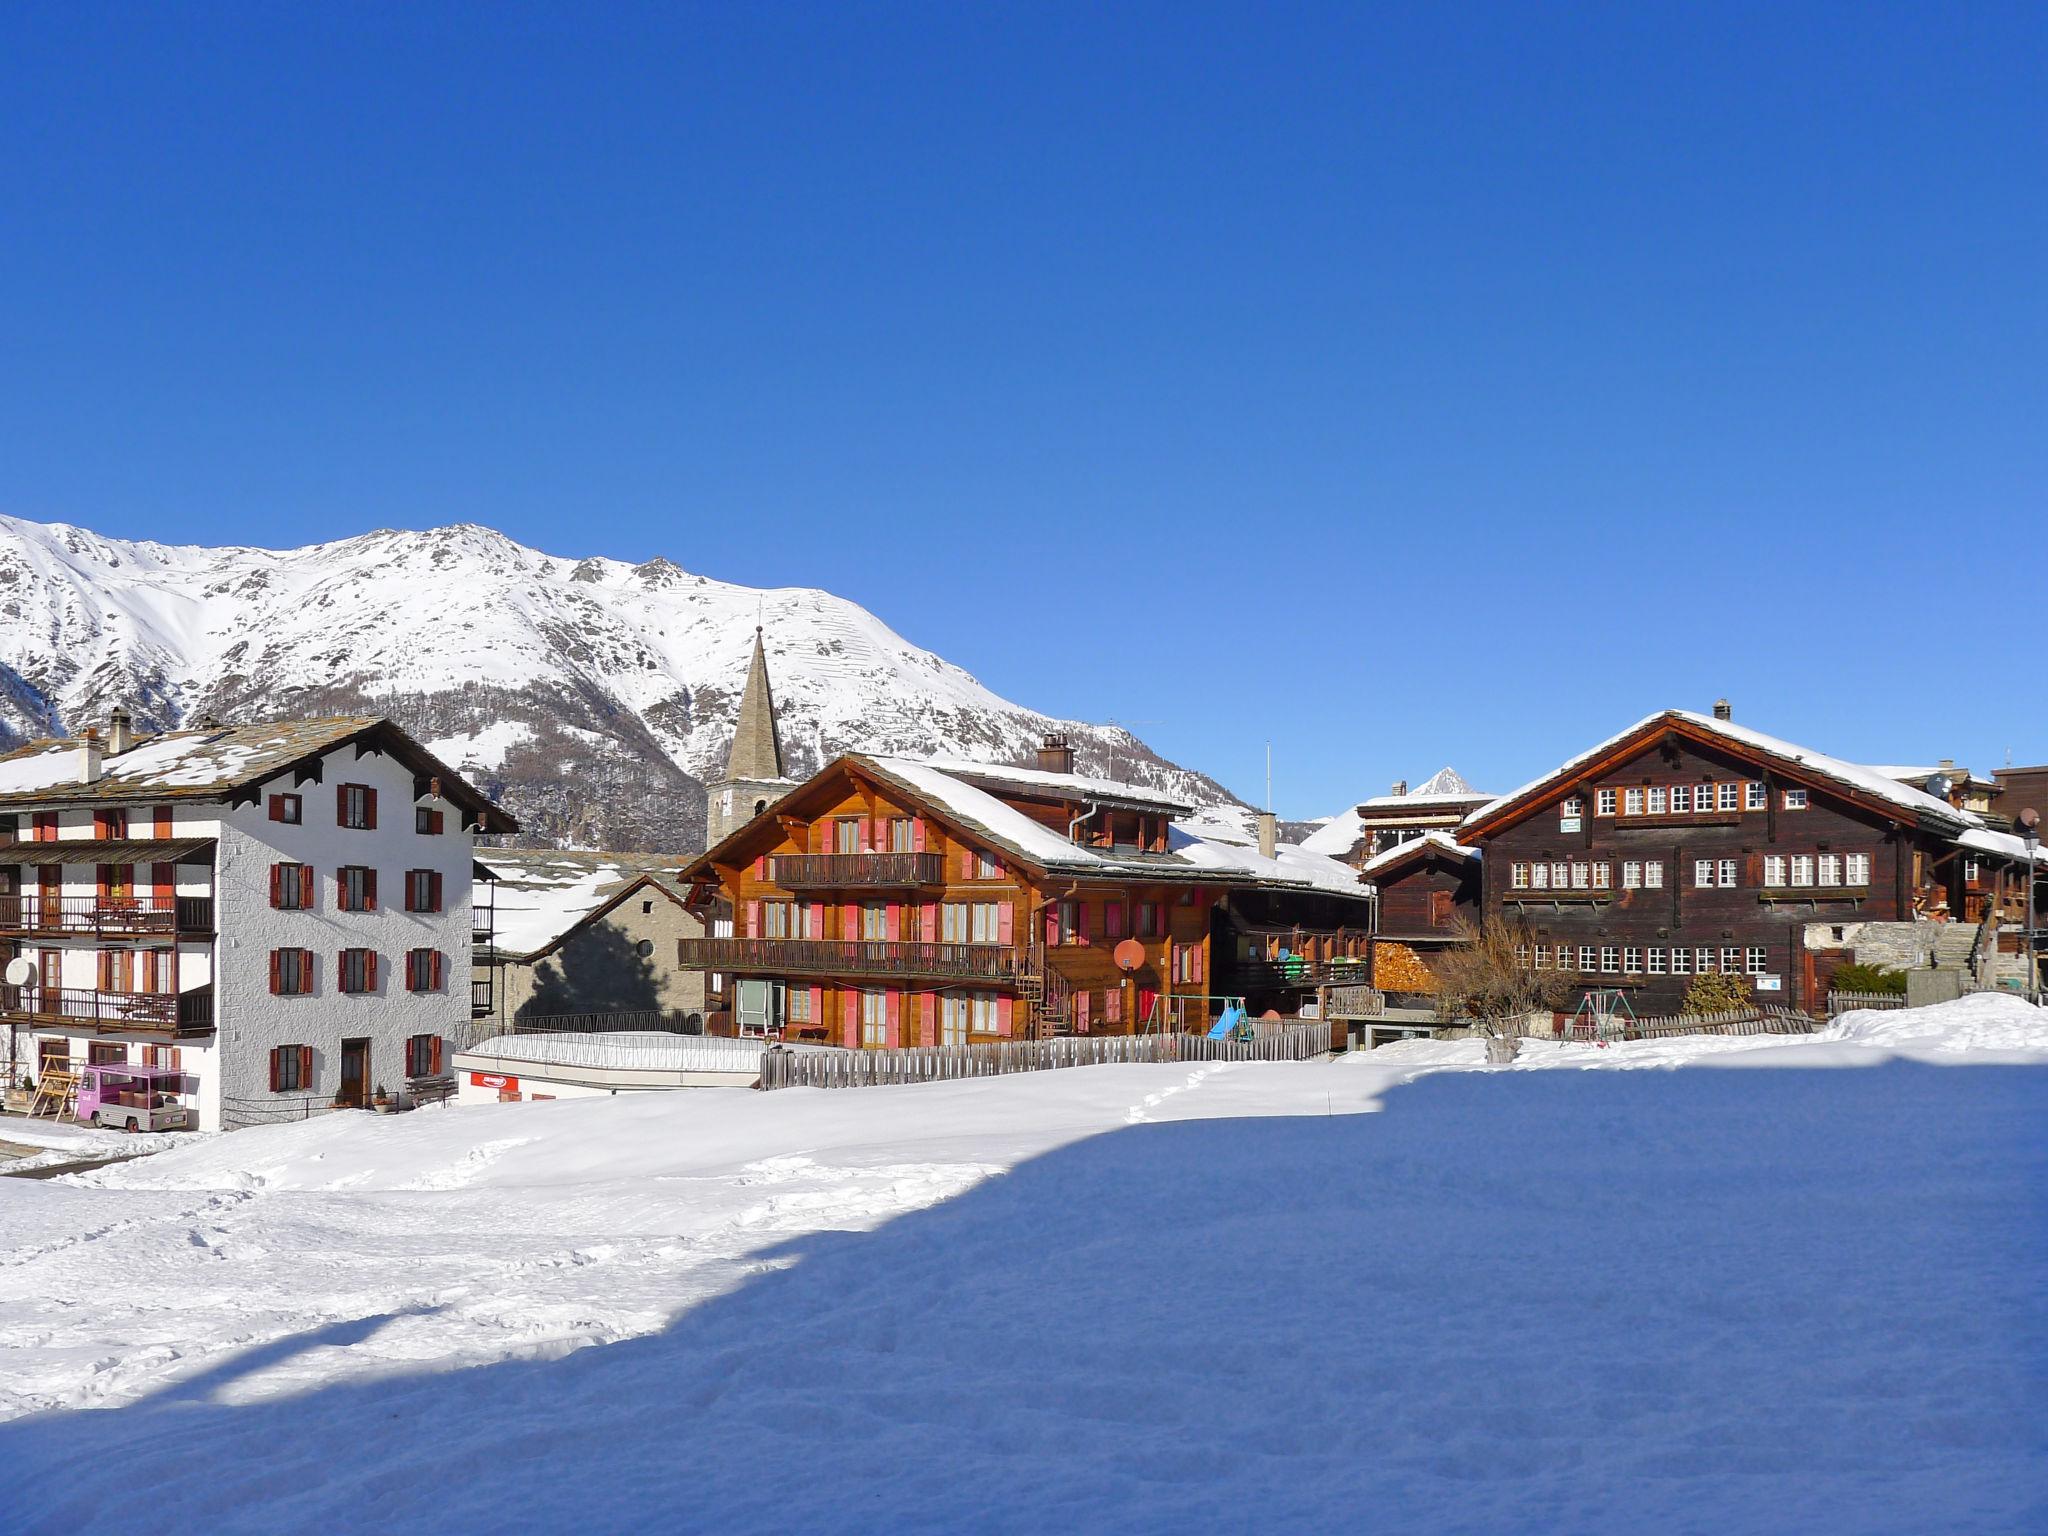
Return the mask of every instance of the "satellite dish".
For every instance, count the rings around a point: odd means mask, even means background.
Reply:
[[[25,957],[17,957],[9,960],[1,974],[8,986],[26,986],[35,976],[35,968],[31,961]]]
[[[1118,943],[1112,951],[1112,957],[1116,965],[1127,974],[1140,968],[1144,962],[1144,949],[1142,944],[1134,938],[1126,938]]]
[[[1935,773],[1926,782],[1926,792],[1938,799],[1947,799],[1953,787],[1953,779],[1947,773]]]

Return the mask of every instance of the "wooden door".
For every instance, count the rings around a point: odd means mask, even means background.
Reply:
[[[352,1038],[342,1040],[340,1062],[341,1084],[337,1099],[338,1103],[359,1107],[367,1105],[369,1097],[368,1092],[371,1041],[367,1038]]]
[[[43,865],[38,867],[38,898],[39,924],[47,929],[61,927],[61,865]]]

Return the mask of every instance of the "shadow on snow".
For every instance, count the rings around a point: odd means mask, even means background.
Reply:
[[[236,1407],[196,1400],[222,1383],[188,1381],[126,1409],[48,1414],[0,1428],[0,1525],[25,1533],[135,1524],[241,1531],[838,1530],[2013,1531],[2048,1528],[2044,1185],[2048,1164],[2048,1069],[1890,1065],[1872,1068],[1441,1074],[1394,1091],[1381,1115],[1150,1124],[1071,1145],[867,1234],[814,1234],[773,1251],[777,1265],[647,1337],[551,1359],[338,1385]]]

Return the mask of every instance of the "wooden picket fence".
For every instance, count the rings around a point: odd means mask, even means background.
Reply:
[[[1858,1010],[1884,1010],[1903,1009],[1907,1004],[1905,993],[1884,993],[1831,989],[1828,995],[1828,1010],[1831,1017]]]
[[[1706,1014],[1630,1017],[1613,1015],[1597,1022],[1582,1022],[1575,1028],[1570,1019],[1556,1026],[1554,1033],[1534,1038],[1580,1041],[1629,1041],[1693,1035],[1786,1035],[1812,1033],[1826,1027],[1826,1022],[1778,1004]]]
[[[845,1088],[941,1081],[1106,1064],[1217,1061],[1303,1061],[1328,1053],[1329,1025],[1316,1021],[1268,1025],[1248,1040],[1212,1040],[1202,1035],[1175,1032],[1124,1036],[1096,1035],[879,1050],[807,1050],[799,1053],[772,1049],[763,1055],[759,1087],[768,1090],[796,1087]]]

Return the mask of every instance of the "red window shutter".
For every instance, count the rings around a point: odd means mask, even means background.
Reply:
[[[349,785],[339,783],[336,787],[336,816],[337,826],[348,826],[348,795]]]
[[[284,1047],[275,1047],[270,1051],[269,1068],[269,1086],[272,1093],[280,1090]]]
[[[912,851],[921,853],[926,851],[926,825],[923,817],[913,817],[912,822]]]
[[[280,793],[274,793],[268,796],[268,819],[274,822],[282,822],[284,818],[284,796]]]
[[[429,911],[437,913],[443,910],[443,874],[437,870],[429,873]]]
[[[111,883],[112,865],[100,863],[97,867],[97,896],[100,903],[104,904],[109,900]]]
[[[309,949],[300,950],[301,958],[301,991],[309,994],[314,991],[314,967],[315,959],[314,952]]]
[[[430,1073],[439,1074],[443,1069],[443,1038],[437,1034],[431,1037],[430,1054]]]
[[[284,865],[273,861],[270,872],[270,904],[273,909],[282,908],[283,899]]]
[[[172,835],[173,816],[171,807],[167,805],[159,805],[153,808],[153,834],[159,840],[169,839]]]
[[[303,1045],[298,1047],[299,1061],[299,1091],[310,1093],[313,1079],[312,1072],[312,1047]]]
[[[175,865],[158,861],[152,865],[151,875],[152,895],[159,911],[169,910],[175,894]]]
[[[444,953],[437,949],[430,952],[430,985],[433,990],[440,990],[444,984]]]
[[[366,991],[375,991],[377,986],[377,953],[373,950],[365,950],[364,955],[364,978]]]
[[[746,903],[747,917],[747,936],[752,937],[759,937],[761,933],[761,903],[757,900]]]
[[[347,954],[347,950],[337,951],[337,989],[344,992],[349,991],[349,980]]]
[[[419,951],[415,950],[408,950],[406,954],[406,966],[405,983],[408,991],[418,991],[419,987],[417,974]]]
[[[376,869],[367,867],[364,872],[363,889],[364,893],[363,910],[374,911],[377,905],[377,884]]]
[[[314,868],[310,865],[302,865],[299,869],[301,904],[303,908],[311,910],[314,900]]]
[[[272,995],[280,995],[282,986],[282,951],[273,949],[270,954],[269,973],[269,990]]]
[[[374,830],[377,825],[377,790],[373,787],[365,787],[363,792],[365,824],[366,829]]]

